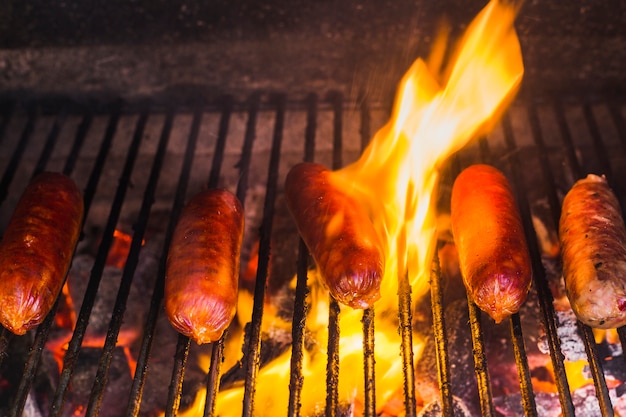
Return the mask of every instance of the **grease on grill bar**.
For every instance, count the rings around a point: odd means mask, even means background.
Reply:
[[[290,353],[285,384],[284,413],[299,416],[307,399],[307,358],[313,348],[329,352],[325,381],[308,382],[327,387],[319,413],[336,417],[357,411],[365,415],[393,415],[406,410],[407,415],[560,415],[626,415],[623,332],[595,332],[575,322],[563,295],[554,236],[563,194],[575,180],[591,172],[606,174],[621,203],[626,203],[626,131],[623,100],[519,98],[492,133],[455,155],[443,169],[438,205],[442,214],[448,213],[449,187],[459,170],[476,161],[493,164],[507,174],[515,189],[533,261],[533,285],[529,299],[519,313],[497,326],[468,300],[455,272],[454,245],[443,230],[431,273],[431,293],[423,300],[410,300],[410,291],[401,285],[399,329],[403,342],[397,349],[399,369],[404,369],[404,383],[397,387],[376,386],[376,378],[387,371],[376,368],[375,308],[362,312],[362,365],[363,398],[349,403],[342,391],[339,323],[343,318],[338,304],[331,301],[327,310],[330,334],[325,346],[317,346],[305,326],[311,308],[310,258],[287,213],[282,196],[282,184],[288,168],[300,161],[316,161],[336,169],[358,158],[374,131],[387,120],[387,110],[361,98],[356,106],[335,92],[322,96],[253,95],[242,101],[230,96],[176,107],[156,104],[43,99],[24,102],[6,99],[0,103],[0,218],[2,230],[27,180],[42,170],[60,170],[76,179],[85,192],[86,224],[65,290],[43,325],[21,338],[2,330],[0,337],[0,414],[13,416],[120,415],[182,415],[191,407],[200,407],[193,414],[212,415],[220,404],[217,390],[243,386],[242,415],[255,416],[267,406],[254,397],[266,379],[260,377],[265,365],[284,351]],[[164,262],[174,225],[188,196],[207,186],[230,188],[244,204],[247,216],[242,269],[242,297],[237,321],[224,338],[211,346],[197,346],[168,327],[162,311]],[[293,324],[281,330],[267,322],[277,319]],[[126,247],[115,240],[121,233],[129,238]],[[111,252],[127,248],[115,256],[124,262],[111,262]],[[383,404],[378,394],[395,391]],[[415,351],[414,337],[424,343]],[[229,339],[245,341],[235,348]]]

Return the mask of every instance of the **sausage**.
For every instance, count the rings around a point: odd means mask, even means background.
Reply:
[[[80,234],[84,212],[84,203],[82,194],[71,178],[60,173],[44,172],[34,177],[23,193],[9,221],[0,244],[0,321],[5,328],[18,335],[22,335],[42,322],[51,309],[64,283]]]
[[[219,340],[235,315],[238,293],[240,253],[244,227],[244,214],[242,206],[236,196],[225,190],[210,189],[199,193],[188,202],[181,213],[173,235],[166,262],[166,272],[164,293],[166,314],[171,324],[176,330],[200,344],[209,343]]]
[[[563,199],[559,228],[559,235],[566,293],[575,314],[580,321],[590,326],[598,328],[614,328],[626,324],[626,231],[619,203],[603,176],[590,175],[576,182]]]
[[[451,224],[455,242],[458,247],[460,267],[466,289],[477,306],[488,314],[498,323],[512,314],[517,312],[526,299],[531,285],[532,271],[530,257],[519,212],[509,183],[503,173],[490,165],[478,164],[467,168],[460,173],[453,184],[451,199]]]
[[[300,163],[291,168],[286,178],[285,189],[287,205],[301,236],[316,263],[324,284],[332,296],[338,301],[353,308],[366,309],[380,298],[380,286],[384,269],[384,256],[379,238],[368,215],[356,200],[335,186],[331,180],[332,172],[320,164],[310,163]]]

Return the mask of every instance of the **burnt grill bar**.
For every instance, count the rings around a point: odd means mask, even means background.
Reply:
[[[612,416],[614,414],[609,395],[608,389],[598,354],[594,337],[591,328],[581,323],[577,323],[583,340],[589,361],[592,376],[596,387],[596,391],[601,411],[603,416]],[[613,182],[613,174],[607,151],[599,131],[597,123],[590,104],[585,101],[582,106],[584,116],[592,141],[594,150],[609,181]],[[586,175],[581,168],[576,164],[576,171],[574,171],[577,178],[582,178]],[[555,217],[560,216],[560,208],[557,204],[551,207]],[[569,151],[569,155],[574,156],[577,154],[573,151]],[[572,141],[568,141],[566,145],[571,145]]]
[[[296,288],[294,300],[294,308],[292,324],[292,352],[290,363],[291,370],[289,388],[288,417],[300,416],[303,379],[302,369],[303,363],[304,333],[306,318],[309,307],[307,296],[309,292],[307,284],[307,274],[309,262],[309,255],[304,241],[299,238],[296,279]],[[317,124],[317,107],[318,99],[317,95],[312,93],[305,98],[306,114],[306,122],[304,140],[304,154],[303,161],[312,162],[314,158],[315,148],[315,140]]]
[[[117,295],[110,324],[107,333],[95,380],[86,412],[87,417],[97,415],[102,400],[114,349],[116,345],[131,288],[132,281],[137,267],[140,252],[152,206],[159,177],[161,173],[173,122],[173,112],[168,112],[166,116],[158,146],[151,170],[142,205],[134,227],[134,231],[130,248],[126,261],[119,289]],[[143,123],[146,120],[142,117],[139,121]]]
[[[515,150],[517,148],[510,117],[506,116],[501,120],[507,147],[511,154],[511,167],[513,175],[513,184],[518,201],[532,261],[533,283],[537,292],[542,314],[543,323],[547,331],[551,360],[554,369],[557,388],[562,409],[564,416],[574,416],[574,407],[563,361],[564,357],[561,350],[553,304],[553,297],[549,287],[544,268],[541,262],[541,257],[537,242],[537,238],[531,218],[531,209],[527,201],[520,197],[526,195],[523,183],[521,165]]]
[[[289,112],[304,113],[303,132],[303,157],[289,156],[294,160],[314,161],[320,150],[322,123],[328,117],[331,131],[329,165],[336,169],[346,164],[348,111],[357,117],[361,151],[367,145],[376,110],[362,97],[354,107],[339,93],[329,93],[322,101],[313,93],[300,100],[288,100],[286,95],[254,94],[242,103],[230,96],[179,107],[145,103],[48,101],[17,102],[8,99],[1,104],[0,146],[14,152],[4,152],[4,172],[0,185],[1,203],[9,204],[13,184],[25,181],[17,174],[27,172],[29,177],[51,165],[63,134],[76,119],[76,128],[61,170],[72,176],[99,120],[104,119],[101,142],[90,166],[84,193],[87,214],[94,206],[96,195],[106,176],[105,164],[112,157],[122,121],[135,120],[123,164],[89,276],[89,281],[49,407],[51,416],[65,415],[66,400],[86,332],[116,228],[133,183],[132,178],[152,124],[161,123],[157,151],[150,155],[151,169],[135,219],[131,243],[86,408],[88,416],[99,415],[114,350],[128,304],[128,296],[138,268],[139,256],[155,200],[174,126],[179,119],[190,116],[178,180],[173,192],[156,278],[142,333],[125,415],[140,416],[145,387],[148,382],[162,300],[165,259],[173,230],[193,179],[193,161],[199,154],[198,143],[203,137],[203,120],[215,115],[214,137],[207,186],[219,187],[224,164],[233,153],[229,147],[235,120],[244,120],[243,141],[237,155],[237,195],[242,202],[248,201],[257,158],[259,128],[269,116],[272,123],[259,228],[260,242],[251,322],[246,325],[247,338],[243,350],[244,388],[243,415],[252,416],[258,404],[253,404],[261,362],[261,327],[270,264],[271,238],[281,184],[281,165],[285,165]],[[501,166],[511,178],[520,207],[533,264],[534,285],[562,412],[566,416],[575,416],[575,406],[565,368],[553,298],[542,261],[529,195],[538,194],[546,198],[551,222],[557,225],[560,212],[559,194],[570,178],[580,178],[589,171],[603,170],[623,203],[625,187],[617,180],[623,172],[611,159],[624,157],[626,142],[622,101],[567,100],[538,100],[522,96],[500,122],[504,147],[495,146],[490,136],[456,155],[444,180],[451,181],[470,159]],[[287,415],[294,416],[301,414],[306,315],[309,310],[307,275],[310,257],[301,239],[294,258],[297,274],[291,335],[291,369]],[[23,362],[22,372],[16,388],[12,388],[8,415],[21,416],[34,387],[56,311],[57,306],[35,333],[27,354],[19,356],[15,349],[26,339],[14,337],[3,328],[0,334],[0,367],[18,359]],[[445,321],[446,300],[436,256],[431,273],[431,301],[442,413],[447,416],[454,408],[451,357],[446,335],[451,325]],[[468,300],[479,403],[483,415],[497,415],[490,370],[498,364],[487,363],[483,314]],[[402,280],[399,293],[400,330],[403,341],[399,349],[404,370],[404,400],[407,415],[417,415],[414,360],[410,290],[407,281]],[[511,317],[508,329],[520,383],[521,405],[526,416],[539,416],[526,349],[525,323],[517,313]],[[339,399],[339,305],[330,301],[326,416],[340,416],[344,411]],[[194,348],[188,338],[180,336],[175,350],[167,398],[162,411],[170,417],[179,413],[190,351]],[[579,332],[583,341],[602,416],[613,415],[613,406],[598,348],[590,328],[580,325]],[[364,415],[376,415],[374,360],[374,308],[363,313],[364,388]],[[224,353],[224,339],[210,346],[210,364],[204,383],[207,389],[204,416],[214,415]],[[533,190],[525,173],[525,163],[539,166],[539,190]],[[588,140],[582,142],[568,112],[573,110],[581,114]],[[612,142],[607,141],[606,120],[597,118],[598,108],[605,108],[617,135]],[[547,114],[553,118],[558,140],[545,136],[541,118]],[[526,117],[529,139],[514,127],[514,117]],[[38,143],[41,127],[48,120],[49,129]],[[10,132],[16,131],[14,145],[8,144]],[[617,331],[623,343],[625,332],[623,328]],[[561,161],[553,161],[555,148]]]
[[[165,238],[159,266],[159,270],[151,302],[150,310],[146,324],[139,357],[136,368],[141,372],[136,372],[127,411],[128,416],[138,415],[146,377],[149,358],[153,344],[157,319],[160,313],[163,296],[167,254],[176,223],[184,204],[185,197],[191,174],[191,170],[199,134],[202,115],[201,111],[195,111],[186,143],[183,163],[177,184],[175,196]],[[180,334],[178,341],[170,386],[167,399],[167,405],[165,411],[166,415],[174,415],[178,408],[184,370],[189,347],[189,340]]]
[[[127,156],[110,212],[96,259],[90,277],[87,289],[77,320],[75,329],[63,362],[63,368],[50,415],[57,416],[61,415],[64,400],[69,386],[76,361],[78,357],[88,324],[90,315],[93,308],[98,290],[102,277],[106,260],[113,241],[114,232],[117,225],[127,190],[130,185],[130,179],[142,139],[148,116],[147,110],[138,118],[133,139],[129,147]]]
[[[591,328],[581,323],[577,323],[583,340],[589,361],[591,372],[596,388],[596,394],[599,402],[600,410],[603,416],[610,416],[614,415],[613,409],[611,403],[606,382],[598,354],[594,337]],[[594,117],[589,103],[585,102],[582,107],[584,116],[592,138],[593,148],[596,152],[606,173],[608,178],[612,178],[612,171],[610,162],[608,158],[607,151],[603,143]],[[554,218],[560,217],[560,206],[554,203],[551,207]],[[577,178],[582,178],[585,174],[579,167],[575,174]],[[573,150],[568,153],[571,157],[577,154]],[[552,172],[547,165],[546,173]],[[573,144],[569,139],[567,145]],[[551,173],[548,179],[552,178]],[[562,111],[562,106],[558,108]]]
[[[430,277],[430,288],[431,306],[433,318],[433,331],[436,351],[438,384],[440,388],[441,404],[441,410],[443,415],[452,415],[453,405],[452,393],[450,383],[450,363],[448,353],[448,345],[446,336],[446,323],[444,314],[443,299],[443,292],[441,288],[441,271],[437,251],[435,251]]]

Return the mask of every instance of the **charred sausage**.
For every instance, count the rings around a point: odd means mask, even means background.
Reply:
[[[477,306],[487,313],[498,323],[518,310],[526,299],[531,284],[532,272],[530,257],[519,212],[509,183],[505,176],[497,169],[488,165],[478,164],[464,169],[456,179],[453,185],[451,200],[451,224],[455,242],[458,247],[460,267],[466,289]]]
[[[225,190],[206,190],[193,197],[184,208],[175,229],[168,252],[165,283],[165,308],[169,321],[175,329],[200,344],[217,341],[231,322],[236,311],[238,288],[240,253],[244,226],[244,215],[242,206],[236,196]]]
[[[559,225],[559,234],[566,292],[573,310],[580,321],[590,326],[600,328],[614,328],[626,324],[626,229],[621,214],[620,205],[604,177],[590,174],[585,178],[577,181],[564,198]]]
[[[82,195],[72,179],[60,173],[44,172],[33,178],[22,195],[5,230],[0,247],[0,320],[3,326],[15,334],[21,335],[39,325],[51,309],[64,283],[80,233],[84,212],[84,204]]]
[[[371,306],[380,296],[380,286],[383,274],[384,256],[378,236],[370,219],[357,201],[335,186],[331,180],[332,171],[319,164],[311,163],[300,163],[292,168],[286,178],[285,189],[287,205],[302,237],[316,263],[323,281],[332,296],[338,301],[353,308],[365,309]]]

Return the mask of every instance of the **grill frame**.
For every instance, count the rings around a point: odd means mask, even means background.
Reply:
[[[112,353],[122,322],[128,296],[155,193],[174,119],[182,113],[193,114],[184,158],[167,228],[158,276],[152,297],[126,415],[138,415],[163,294],[164,259],[171,235],[187,193],[203,115],[207,113],[220,114],[210,175],[206,183],[210,188],[218,185],[233,113],[245,113],[246,127],[238,165],[240,175],[235,192],[242,202],[246,202],[259,113],[270,112],[273,124],[260,234],[259,258],[252,315],[244,364],[246,373],[243,415],[253,416],[253,394],[260,365],[261,323],[269,267],[275,205],[280,188],[279,167],[287,112],[304,111],[306,115],[302,160],[315,160],[319,118],[322,113],[332,118],[332,169],[345,164],[345,115],[348,110],[359,113],[360,150],[366,146],[370,137],[372,110],[385,106],[371,105],[364,97],[356,104],[347,102],[340,93],[331,92],[321,98],[315,93],[300,99],[291,99],[285,94],[267,94],[259,92],[241,100],[231,96],[218,97],[214,100],[165,106],[147,101],[132,102],[66,99],[57,97],[17,101],[12,98],[1,100],[0,145],[16,112],[26,117],[17,145],[7,162],[0,184],[0,204],[5,202],[19,165],[31,143],[39,117],[52,115],[54,119],[33,169],[33,175],[44,169],[49,161],[69,115],[80,115],[73,143],[63,168],[63,173],[72,174],[95,116],[105,114],[108,118],[107,126],[85,190],[85,209],[89,211],[121,117],[132,115],[137,118],[132,139],[120,177],[73,336],[69,348],[50,415],[62,415],[64,399],[85,332],[113,235],[137,159],[149,117],[161,113],[165,118],[134,233],[129,255],[86,414],[92,416],[98,415]],[[626,152],[625,104],[622,98],[575,97],[571,99],[536,97],[522,93],[513,108],[523,108],[527,113],[532,142],[526,150],[538,160],[553,221],[558,220],[560,206],[556,176],[548,156],[552,148],[546,145],[539,116],[547,107],[552,109],[560,132],[561,150],[575,179],[594,169],[585,158],[581,161],[577,153],[580,149],[566,119],[566,108],[573,106],[581,110],[591,141],[585,148],[592,150],[617,193],[623,208],[626,197],[613,169],[601,126],[594,113],[595,106],[606,106],[616,130],[622,154]],[[464,154],[502,167],[512,181],[519,204],[533,262],[533,286],[537,293],[547,334],[563,415],[574,416],[575,410],[563,364],[556,317],[527,198],[528,190],[524,175],[523,146],[516,143],[517,133],[510,115],[506,113],[501,122],[505,148],[496,150],[486,137],[452,158],[446,172],[449,180],[462,170]],[[443,415],[450,415],[453,404],[443,308],[445,301],[441,290],[438,261],[435,257],[431,279],[431,296],[438,356]],[[402,281],[400,291],[402,345],[400,349],[405,371],[405,404],[408,416],[416,413],[414,383],[409,281]],[[496,415],[488,368],[482,343],[481,312],[468,300],[482,415]],[[10,415],[22,415],[53,320],[54,310],[37,329]],[[331,331],[328,348],[326,416],[341,415],[338,393],[338,335],[339,305],[332,301],[328,315]],[[522,404],[526,415],[537,415],[520,318],[516,313],[509,322],[521,384]],[[177,415],[191,342],[187,337],[179,336],[175,354],[165,416]],[[364,312],[363,324],[366,388],[364,415],[375,415],[373,308]],[[611,400],[591,329],[580,326],[603,417],[613,415]],[[302,377],[303,324],[292,328],[293,348],[288,416],[299,415]],[[293,323],[304,323],[308,309],[306,272],[310,261],[305,247],[300,240],[297,261],[297,284]],[[210,370],[207,379],[207,405],[204,415],[211,415],[220,376],[224,345],[222,340],[212,345]],[[3,329],[0,338],[0,361],[11,360],[10,345],[13,336]],[[626,339],[624,329],[618,330],[622,345]]]

